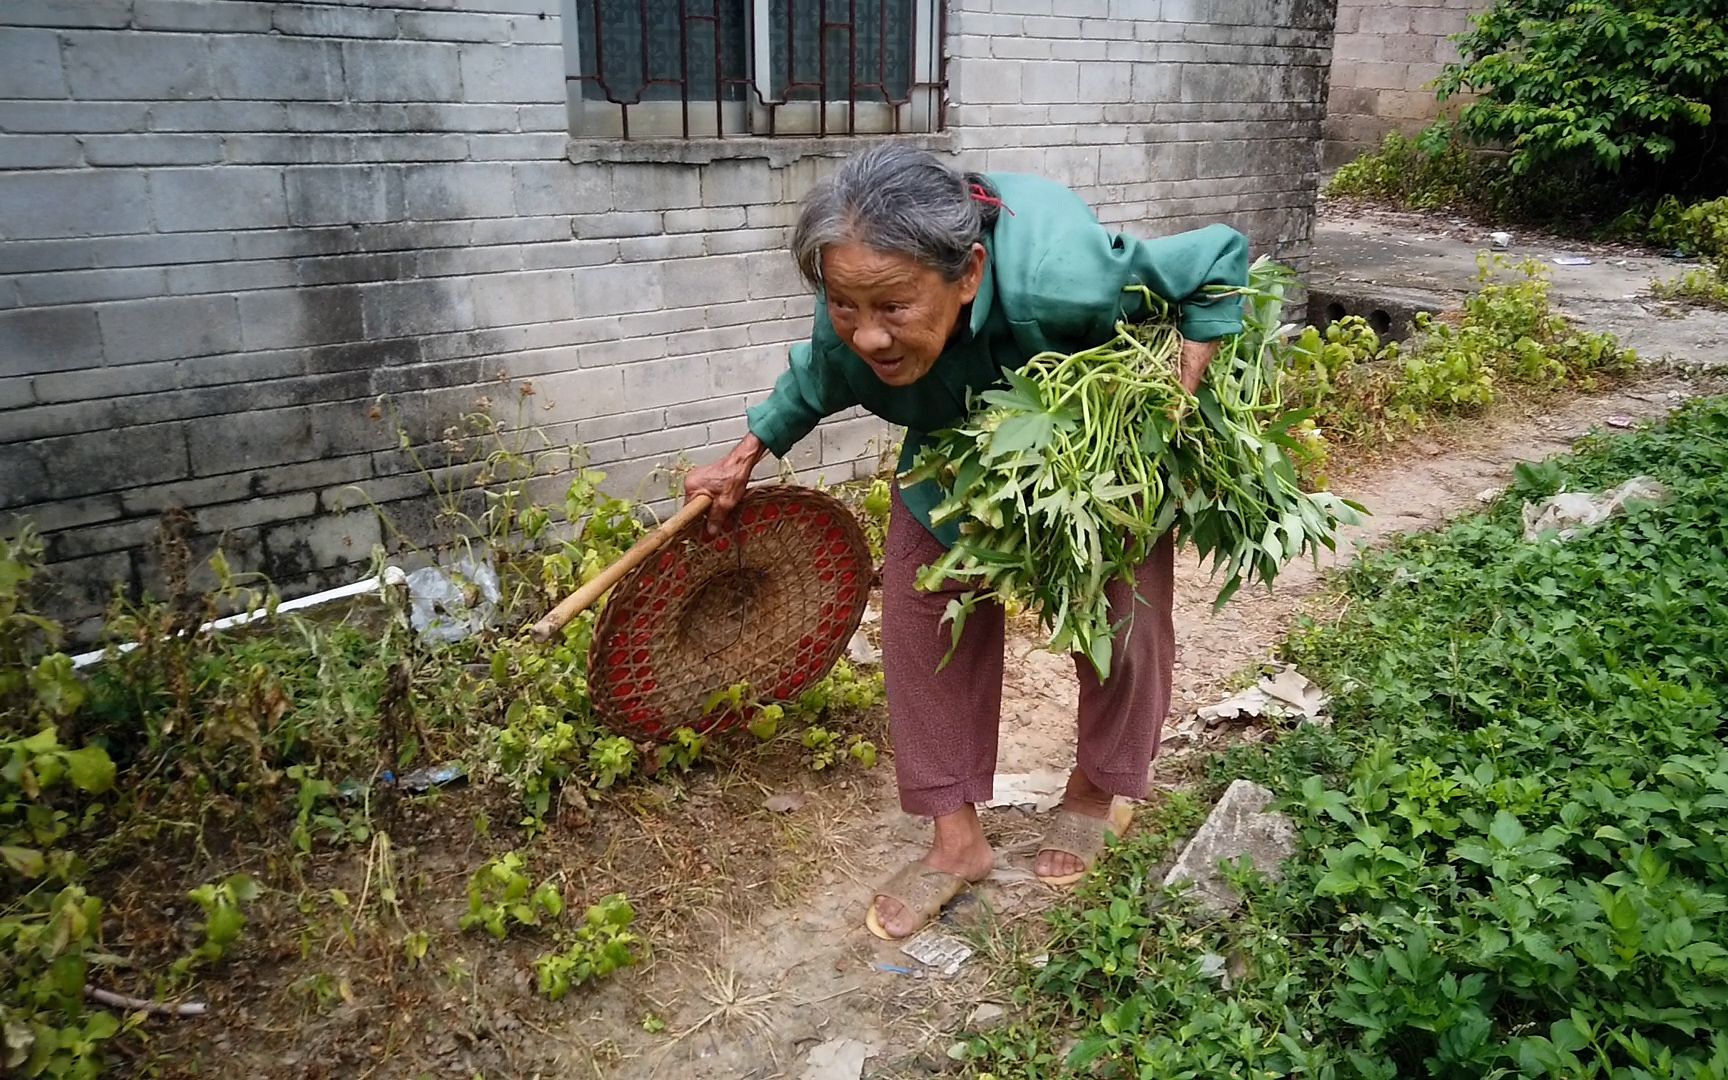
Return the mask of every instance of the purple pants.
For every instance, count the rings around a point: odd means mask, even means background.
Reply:
[[[883,580],[883,660],[898,787],[903,811],[919,816],[936,817],[991,798],[996,763],[1005,649],[1005,615],[999,604],[981,603],[972,612],[951,662],[938,673],[937,668],[951,646],[951,627],[941,621],[949,601],[968,590],[964,583],[951,582],[940,592],[919,592],[913,585],[919,569],[938,560],[946,550],[906,509],[896,494],[886,541]],[[1143,798],[1170,701],[1175,652],[1173,636],[1173,537],[1166,535],[1136,572],[1136,586],[1118,580],[1108,587],[1112,622],[1133,616],[1116,638],[1110,678],[1101,685],[1089,661],[1075,656],[1079,680],[1078,765],[1088,779],[1105,791],[1132,798]]]

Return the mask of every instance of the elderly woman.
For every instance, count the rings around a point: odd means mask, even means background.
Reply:
[[[754,468],[768,451],[782,457],[826,416],[857,405],[906,430],[900,465],[907,468],[931,433],[963,417],[969,392],[987,389],[1042,351],[1074,352],[1108,341],[1118,320],[1143,314],[1127,285],[1141,284],[1179,307],[1181,381],[1194,390],[1223,338],[1241,329],[1240,300],[1206,291],[1247,283],[1247,242],[1222,224],[1149,242],[1110,232],[1071,190],[1030,176],[962,174],[924,151],[888,144],[856,154],[806,197],[791,242],[800,270],[817,294],[810,341],[792,346],[789,366],[769,398],[747,411],[749,433],[722,461],[690,472],[685,493],[713,497],[712,525],[721,525],[742,496]],[[972,614],[950,664],[938,670],[951,644],[943,613],[960,584],[936,593],[915,590],[914,577],[957,539],[957,529],[929,524],[941,493],[927,483],[900,492],[893,503],[883,570],[883,658],[900,803],[906,812],[934,819],[934,840],[928,853],[891,876],[872,897],[866,924],[881,938],[900,938],[918,930],[958,893],[988,875],[995,861],[975,808],[992,797],[1004,661],[1004,614],[983,604]],[[1111,613],[1121,624],[1111,676],[1102,684],[1079,658],[1078,755],[1060,809],[1036,856],[1035,874],[1054,885],[1081,878],[1111,835],[1125,828],[1129,800],[1143,799],[1169,701],[1172,676],[1172,541],[1167,536],[1129,584],[1111,586]]]

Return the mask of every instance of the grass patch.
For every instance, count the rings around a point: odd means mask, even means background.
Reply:
[[[1274,788],[1300,829],[1301,849],[1278,884],[1244,869],[1236,876],[1248,900],[1234,921],[1198,929],[1183,919],[1180,900],[1155,907],[1143,864],[1115,861],[1055,924],[1061,946],[1044,969],[1021,980],[1026,1022],[968,1044],[973,1070],[996,1077],[1392,1076],[1723,1077],[1728,1065],[1728,854],[1722,825],[1728,805],[1728,488],[1728,397],[1692,403],[1666,423],[1622,437],[1591,437],[1575,455],[1519,470],[1514,489],[1485,514],[1369,557],[1348,574],[1351,605],[1336,624],[1297,630],[1286,653],[1337,694],[1333,729],[1304,729],[1271,746],[1242,747],[1218,761],[1213,779],[1251,778]],[[1565,544],[1524,541],[1519,505],[1559,490],[1603,489],[1641,473],[1668,484],[1669,502],[1642,506]],[[1225,958],[1226,981],[1205,954]]]

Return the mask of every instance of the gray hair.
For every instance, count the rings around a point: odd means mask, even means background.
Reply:
[[[996,222],[999,209],[974,197],[975,184],[992,197],[996,191],[981,175],[954,170],[928,151],[890,142],[872,146],[848,158],[834,175],[818,183],[804,199],[792,236],[792,251],[800,272],[813,289],[822,287],[821,252],[830,244],[860,243],[881,252],[906,255],[939,272],[949,282],[961,280],[970,265],[972,248]]]

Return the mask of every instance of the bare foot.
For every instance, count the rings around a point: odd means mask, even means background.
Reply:
[[[985,879],[994,867],[994,854],[984,835],[974,807],[968,804],[962,810],[935,818],[935,834],[932,848],[921,861],[932,868],[954,874],[972,883]],[[872,898],[877,920],[885,932],[897,938],[908,936],[922,927],[899,901],[879,894]]]
[[[1110,816],[1114,802],[1114,794],[1098,789],[1077,766],[1070,775],[1060,808],[1090,817],[1106,819]],[[1087,867],[1072,853],[1046,850],[1038,853],[1034,869],[1036,875],[1043,878],[1060,878],[1083,872]]]

